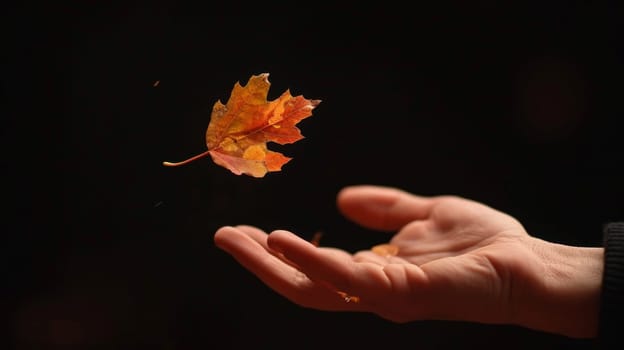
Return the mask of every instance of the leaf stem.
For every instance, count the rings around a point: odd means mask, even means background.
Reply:
[[[163,165],[172,167],[184,165],[189,163],[200,158],[202,158],[210,154],[210,150],[208,150],[200,154],[194,156],[183,161],[173,163],[171,162],[163,162]]]

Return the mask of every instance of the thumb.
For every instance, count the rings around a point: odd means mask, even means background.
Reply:
[[[427,219],[433,205],[432,199],[414,195],[396,188],[367,185],[358,185],[343,188],[338,194],[337,199],[337,204],[339,209],[346,217],[362,226],[375,230],[392,231],[397,230],[414,220],[422,220]]]

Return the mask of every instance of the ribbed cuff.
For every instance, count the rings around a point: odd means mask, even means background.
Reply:
[[[615,222],[604,225],[604,246],[605,250],[603,282],[601,298],[600,323],[599,335],[600,343],[604,345],[621,343],[624,336],[624,222]]]

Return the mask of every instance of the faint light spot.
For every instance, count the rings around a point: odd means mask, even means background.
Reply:
[[[587,93],[586,88],[587,83],[579,66],[562,58],[552,57],[533,58],[519,73],[516,81],[517,87],[517,97],[516,113],[520,127],[531,141],[550,142],[557,141],[570,136],[579,130],[585,117]]]

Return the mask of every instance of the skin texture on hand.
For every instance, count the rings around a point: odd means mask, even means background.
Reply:
[[[337,196],[338,209],[348,218],[366,228],[391,232],[388,243],[399,248],[395,255],[382,256],[368,249],[354,253],[331,247],[318,247],[289,231],[275,230],[269,234],[252,226],[221,227],[215,234],[215,243],[271,288],[298,305],[319,310],[369,312],[395,322],[406,322],[418,320],[455,320],[499,324],[512,324],[573,337],[585,338],[596,336],[604,249],[567,246],[549,242],[530,236],[515,218],[480,203],[455,196],[422,197],[393,188],[363,185],[344,188]],[[340,291],[357,298],[357,302],[349,302]]]

